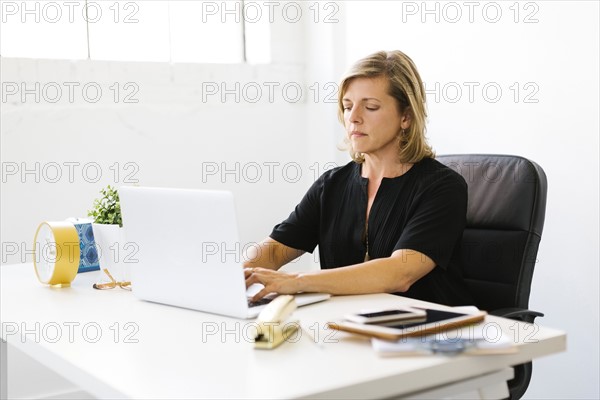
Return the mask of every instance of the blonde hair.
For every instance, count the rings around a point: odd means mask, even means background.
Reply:
[[[342,78],[339,88],[338,99],[338,118],[344,126],[344,108],[342,100],[351,81],[356,78],[376,78],[382,76],[386,77],[389,83],[388,93],[395,98],[398,104],[398,108],[400,115],[410,111],[412,119],[410,127],[399,134],[399,146],[398,151],[399,161],[405,163],[415,163],[425,158],[433,158],[435,155],[425,136],[427,112],[426,107],[426,97],[423,83],[413,61],[405,54],[400,51],[379,51],[357,61]],[[364,162],[364,155],[354,152],[349,141],[346,137],[342,148],[349,150],[351,156],[354,161],[360,163]]]

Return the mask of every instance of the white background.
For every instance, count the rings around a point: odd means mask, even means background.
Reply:
[[[2,83],[39,84],[80,82],[73,102],[68,101],[66,90],[58,103],[15,95],[1,99],[1,154],[3,167],[1,205],[2,264],[30,261],[32,236],[39,222],[85,215],[99,189],[107,184],[122,185],[126,174],[141,185],[230,189],[236,194],[241,244],[260,240],[292,210],[315,177],[332,163],[346,163],[349,158],[335,148],[343,136],[336,118],[336,107],[325,98],[348,64],[378,49],[399,49],[412,56],[428,88],[429,138],[437,153],[493,153],[522,155],[539,163],[547,173],[549,186],[546,219],[531,293],[530,308],[546,313],[537,323],[568,331],[568,352],[534,362],[534,376],[525,398],[595,399],[599,397],[598,197],[599,107],[599,7],[596,1],[479,2],[471,9],[463,2],[377,2],[355,1],[335,7],[320,2],[318,19],[310,2],[303,3],[303,18],[294,24],[279,16],[271,26],[271,64],[263,65],[156,63],[1,58]],[[104,89],[98,103],[89,102],[79,88],[92,82]],[[206,97],[206,83],[234,90],[223,99],[220,93]],[[295,263],[292,268],[316,267],[312,256]],[[134,87],[136,103],[125,103],[122,97]],[[266,82],[280,83],[270,101]],[[254,91],[257,86],[263,89],[261,100],[253,104]],[[301,85],[304,95],[297,102],[292,88]],[[16,396],[40,396],[30,385],[27,393],[12,393]],[[25,379],[18,372],[18,359],[10,379]],[[39,173],[21,174],[23,168],[34,169],[39,162]],[[56,180],[56,165],[62,165],[61,178]],[[74,166],[72,180],[64,163]],[[220,170],[214,175],[207,175],[216,164]],[[115,102],[115,83],[121,97]],[[291,82],[287,94],[280,89]],[[17,165],[16,175],[6,173]],[[93,183],[99,165],[100,178]],[[32,286],[37,284],[32,270]]]

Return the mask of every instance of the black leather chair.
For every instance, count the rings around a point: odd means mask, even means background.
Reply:
[[[544,171],[535,163],[522,157],[505,155],[465,154],[437,156],[439,161],[461,174],[468,184],[468,200],[467,223],[462,239],[461,258],[463,277],[475,300],[475,305],[492,314],[532,323],[535,318],[544,314],[528,310],[530,290],[540,240],[544,224],[547,190],[547,180]],[[528,387],[532,371],[532,363],[514,366],[515,376],[509,383],[510,399],[520,399]]]

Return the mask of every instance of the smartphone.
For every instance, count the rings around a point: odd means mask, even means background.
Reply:
[[[399,307],[395,308],[374,310],[363,311],[359,313],[346,315],[345,319],[352,322],[367,324],[379,324],[397,321],[426,319],[426,311],[421,309],[417,309],[409,307]]]

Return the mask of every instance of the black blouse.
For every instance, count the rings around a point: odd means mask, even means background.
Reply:
[[[462,176],[434,159],[425,158],[400,177],[383,179],[373,202],[368,221],[368,240],[365,239],[368,179],[361,177],[361,165],[352,161],[346,165],[327,171],[313,184],[304,197],[287,219],[273,228],[270,238],[293,248],[313,252],[318,244],[321,268],[328,269],[356,264],[364,261],[368,242],[370,259],[389,257],[395,250],[402,249],[416,250],[430,257],[437,264],[433,270],[414,284],[406,293],[397,293],[409,297],[450,305],[471,304],[472,300],[462,281],[460,270],[457,263],[460,239],[465,226],[467,203],[467,186]]]

